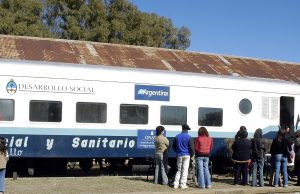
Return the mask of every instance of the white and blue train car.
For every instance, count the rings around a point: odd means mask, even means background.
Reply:
[[[172,143],[172,138],[181,131],[181,124],[187,123],[191,128],[190,134],[195,137],[200,126],[205,126],[214,140],[216,153],[224,144],[224,138],[233,138],[241,125],[247,126],[250,137],[257,128],[263,129],[264,135],[270,137],[274,136],[279,126],[289,126],[294,130],[300,111],[300,84],[290,82],[259,78],[248,78],[190,73],[102,66],[9,60],[0,60],[0,134],[6,138],[10,157],[14,161],[23,161],[16,164],[28,167],[34,167],[40,159],[57,159],[65,162],[71,160],[80,160],[83,166],[90,167],[92,159],[111,158],[123,159],[128,158],[138,159],[154,153],[154,144],[155,128],[159,125],[163,125],[166,129],[166,135]],[[175,156],[171,148],[169,156]]]

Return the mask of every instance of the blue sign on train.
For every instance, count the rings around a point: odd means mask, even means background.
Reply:
[[[137,148],[142,149],[153,149],[155,148],[154,139],[156,135],[154,134],[156,133],[155,130],[138,130],[137,139]]]
[[[170,99],[170,87],[166,86],[162,86],[146,85],[135,85],[135,100],[143,100],[162,101],[169,101]]]
[[[14,135],[4,134],[3,136],[6,140],[8,149],[8,153],[10,157],[27,157],[34,158],[36,157],[43,158],[56,157],[54,158],[63,157],[87,157],[91,158],[96,157],[141,157],[148,153],[146,149],[144,153],[137,152],[136,148],[136,137],[122,136],[78,136],[56,135]]]

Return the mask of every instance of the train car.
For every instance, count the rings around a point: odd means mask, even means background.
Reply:
[[[300,85],[292,82],[271,79],[216,75],[196,73],[114,67],[47,62],[8,60],[1,59],[0,64],[0,132],[7,140],[8,150],[10,157],[10,167],[16,170],[45,166],[64,170],[68,161],[79,161],[82,169],[87,171],[91,166],[93,160],[110,159],[119,162],[130,158],[133,163],[154,153],[155,126],[162,125],[166,128],[166,135],[171,141],[175,135],[181,132],[181,124],[187,123],[192,129],[189,133],[196,138],[199,126],[205,126],[215,141],[214,154],[222,154],[225,138],[233,138],[241,125],[246,126],[250,135],[258,128],[262,128],[265,137],[273,137],[279,126],[290,126],[293,132],[300,113]],[[170,148],[169,157],[175,157],[174,153]]]

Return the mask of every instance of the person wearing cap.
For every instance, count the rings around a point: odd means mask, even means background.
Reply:
[[[155,169],[155,178],[154,183],[156,184],[160,184],[167,185],[168,183],[168,178],[166,172],[167,164],[167,150],[169,146],[169,142],[167,138],[164,135],[165,129],[163,126],[160,126],[156,127],[156,137],[154,138],[155,148],[155,160],[156,164]]]
[[[190,158],[194,156],[194,152],[195,153],[193,140],[189,134],[188,135],[188,130],[190,130],[190,128],[187,124],[183,124],[182,127],[182,132],[175,137],[172,146],[177,155],[177,172],[176,172],[174,184],[174,188],[178,188],[179,186],[182,190],[187,188],[186,182],[187,184],[187,179],[190,160]]]
[[[296,137],[294,146],[295,158],[295,172],[297,176],[297,181],[296,185],[299,186],[300,186],[300,130],[297,130],[295,133],[295,139]]]
[[[232,146],[233,153],[232,156],[232,160],[234,163],[234,185],[236,185],[240,184],[240,178],[242,174],[242,180],[241,184],[243,185],[247,185],[248,181],[249,170],[248,165],[250,161],[251,151],[251,142],[248,138],[247,140],[248,134],[249,133],[245,130],[240,130],[238,136],[235,140]]]

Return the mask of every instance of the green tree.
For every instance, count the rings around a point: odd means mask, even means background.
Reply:
[[[154,14],[143,13],[134,5],[126,0],[0,0],[0,33],[5,34],[22,35],[48,37],[56,37],[65,39],[84,40],[123,44],[139,45],[143,46],[160,47],[175,49],[186,49],[190,44],[189,36],[191,31],[184,27],[178,29],[174,27],[171,20]]]
[[[2,34],[21,35],[34,36],[51,37],[51,34],[47,28],[43,23],[41,19],[43,7],[41,2],[36,0],[0,0],[0,33]]]

